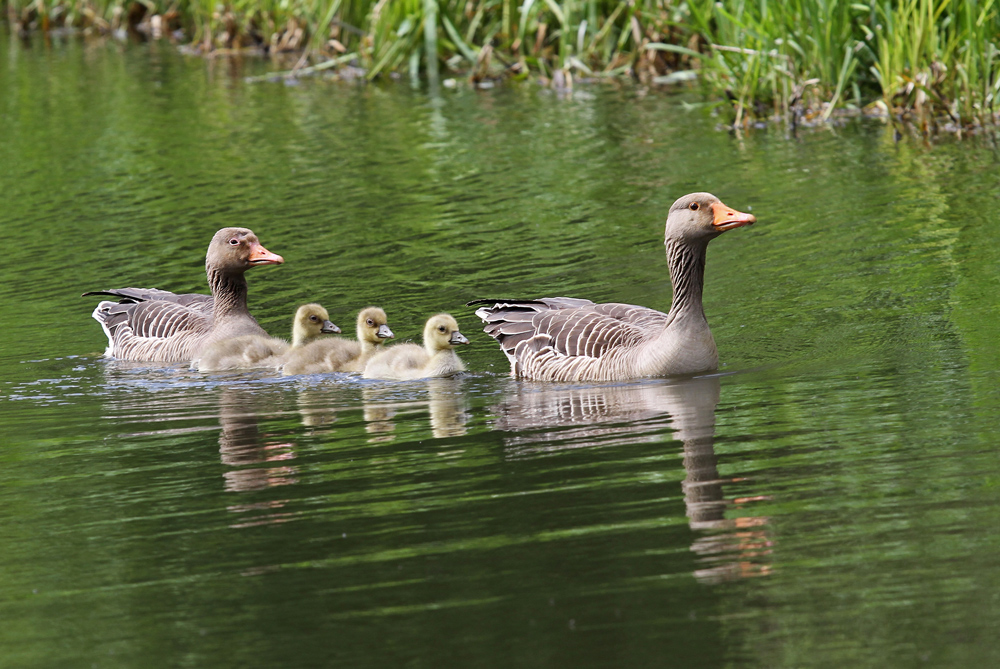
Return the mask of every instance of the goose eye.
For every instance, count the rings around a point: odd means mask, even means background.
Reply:
[[[689,206],[689,207],[692,211],[696,211],[700,209],[700,204],[697,202],[692,202]]]
[[[311,317],[310,315],[310,320],[314,322],[315,322],[318,320],[317,316],[313,315]]]
[[[443,326],[439,326],[438,329],[439,332],[444,333],[446,330],[447,329]]]
[[[236,246],[240,243],[238,238],[232,238],[229,240],[229,244],[233,246]]]
[[[374,323],[372,319],[367,319],[366,322],[367,325],[373,327],[374,325]]]

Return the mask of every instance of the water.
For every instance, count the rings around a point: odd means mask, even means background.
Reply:
[[[267,65],[183,58],[166,46],[9,42],[0,47],[0,188],[4,194],[0,279],[0,665],[13,667],[256,666],[686,666],[997,666],[1000,662],[1000,463],[997,455],[1000,222],[997,155],[983,143],[894,144],[885,127],[865,124],[789,137],[774,129],[741,139],[720,131],[699,98],[596,85],[565,98],[529,87],[447,91],[437,100],[402,83],[364,87],[318,80],[294,86],[243,83]],[[471,373],[455,379],[393,384],[344,376],[276,378],[263,373],[197,374],[179,365],[125,365],[100,358],[105,341],[82,291],[128,284],[204,292],[203,249],[217,227],[250,226],[287,264],[250,271],[251,308],[268,330],[284,335],[297,304],[319,300],[346,331],[359,307],[380,304],[400,339],[417,338],[427,314],[450,310],[473,341],[461,351]],[[557,386],[514,382],[495,343],[479,331],[465,301],[480,297],[566,295],[667,307],[671,297],[662,246],[662,222],[673,198],[706,189],[760,220],[711,243],[705,305],[721,352],[721,373],[700,378]]]

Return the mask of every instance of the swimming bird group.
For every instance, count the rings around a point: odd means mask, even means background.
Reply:
[[[393,335],[383,309],[368,306],[357,314],[356,340],[322,335],[340,332],[319,303],[301,305],[293,318],[291,343],[269,336],[248,311],[245,271],[254,266],[283,264],[283,257],[265,250],[252,230],[226,227],[215,234],[206,252],[206,269],[211,295],[174,293],[157,289],[122,288],[84,293],[117,297],[99,303],[93,313],[108,338],[107,357],[136,361],[190,362],[193,368],[205,371],[259,367],[280,370],[283,375],[352,372],[374,379],[414,379],[452,375],[465,369],[454,348],[469,343],[451,314],[435,314],[425,323],[422,346],[411,344],[384,345]],[[484,331],[498,341],[515,377],[544,381],[610,381],[705,372],[718,368],[718,353],[701,303],[708,242],[724,232],[756,222],[755,216],[731,209],[712,194],[701,192],[682,196],[670,207],[664,231],[667,260],[674,296],[668,313],[624,303],[597,304],[585,299],[557,297],[520,300],[502,299],[469,301],[485,324]]]

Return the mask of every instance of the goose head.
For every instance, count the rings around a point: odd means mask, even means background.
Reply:
[[[378,345],[382,344],[387,339],[395,337],[387,325],[387,317],[385,313],[381,308],[375,307],[369,307],[362,310],[359,314],[357,320],[357,337],[360,342]]]
[[[457,345],[468,344],[469,340],[459,331],[458,322],[449,314],[443,313],[430,317],[425,326],[423,336],[425,347],[431,351],[435,352],[452,349]]]
[[[757,220],[754,215],[736,211],[723,203],[714,195],[703,191],[686,195],[676,200],[670,208],[666,222],[665,233],[666,240],[688,241],[689,242],[701,239],[709,240],[728,230],[752,224]]]
[[[227,272],[241,273],[252,266],[261,265],[275,265],[284,263],[282,256],[270,252],[262,246],[257,237],[251,230],[245,228],[232,227],[219,230],[212,238],[206,256],[206,265],[209,270],[221,270]]]
[[[331,333],[336,334],[341,332],[340,328],[330,321],[327,310],[317,303],[311,303],[300,306],[297,310],[293,322],[293,346],[301,345],[318,337],[322,334]]]

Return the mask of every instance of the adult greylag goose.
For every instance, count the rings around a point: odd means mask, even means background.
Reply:
[[[212,296],[178,295],[155,289],[123,289],[101,292],[122,296],[121,302],[101,301],[91,315],[100,323],[109,341],[105,355],[123,360],[172,362],[187,361],[197,358],[205,347],[223,339],[244,335],[268,336],[247,310],[247,284],[243,273],[252,266],[281,264],[284,258],[266,250],[252,231],[244,228],[223,228],[214,235],[206,255],[206,271]],[[209,298],[212,302],[210,310],[207,305]]]
[[[468,344],[469,340],[459,331],[458,323],[451,315],[443,313],[433,316],[426,322],[423,334],[423,346],[407,343],[385,347],[368,361],[363,374],[364,378],[377,379],[404,380],[448,376],[466,369],[454,349],[458,345]]]
[[[283,376],[337,372],[362,372],[367,362],[379,349],[385,340],[394,336],[388,326],[385,312],[379,307],[368,307],[360,311],[357,318],[357,340],[330,337],[316,340],[302,347],[288,352],[282,371]]]
[[[215,342],[204,349],[199,359],[192,362],[191,367],[200,371],[216,371],[245,368],[279,368],[285,361],[286,354],[315,340],[323,334],[341,332],[340,328],[330,321],[327,310],[319,304],[311,303],[300,306],[293,317],[292,338],[291,345],[284,339],[255,335],[245,335]]]
[[[616,303],[596,304],[588,300],[560,297],[529,300],[475,300],[468,305],[485,304],[475,312],[486,324],[484,331],[497,340],[511,365],[511,374],[516,377],[547,381],[604,381],[705,372],[718,368],[718,352],[703,310],[702,295],[707,246],[710,241],[725,231],[754,223],[755,216],[730,209],[711,193],[690,193],[676,200],[670,208],[665,227],[665,245],[673,292],[673,300],[669,313],[664,313],[640,306]]]

